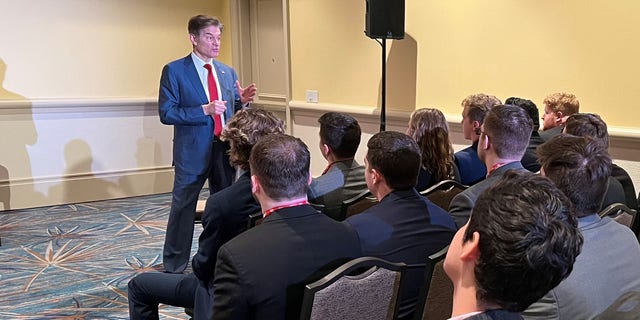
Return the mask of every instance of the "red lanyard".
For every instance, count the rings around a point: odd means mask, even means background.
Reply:
[[[487,174],[487,177],[494,171],[502,166],[503,166],[507,163],[497,163],[493,165],[490,169]]]
[[[309,202],[305,199],[306,200],[302,200],[289,204],[278,206],[271,208],[265,211],[263,218],[265,218],[272,213],[276,211],[284,208],[288,208],[297,206],[309,204]]]

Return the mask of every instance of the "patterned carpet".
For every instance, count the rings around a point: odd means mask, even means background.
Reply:
[[[162,269],[162,250],[171,197],[170,193],[132,198],[13,211],[0,214],[0,235],[2,242],[0,249],[0,319],[128,319],[127,282],[138,273]],[[184,309],[160,305],[161,319],[187,319]],[[197,240],[202,228],[197,223],[194,235],[193,251],[197,250]],[[200,198],[205,198],[208,193],[203,191]]]

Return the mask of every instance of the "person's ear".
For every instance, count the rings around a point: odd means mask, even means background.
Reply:
[[[560,111],[559,111],[555,113],[556,118],[555,121],[559,123],[563,121],[562,120],[564,116],[562,112]]]
[[[198,39],[196,35],[190,33],[189,36],[190,41],[192,44],[192,45],[196,46],[198,42]]]
[[[313,178],[311,172],[309,172],[308,183],[308,185],[310,185],[312,181]]]
[[[488,150],[490,147],[491,142],[490,144],[489,136],[485,134],[484,134],[482,138],[482,141],[480,141],[481,145],[482,146],[484,150]]]
[[[374,185],[379,184],[382,180],[382,176],[380,172],[379,172],[375,169],[371,168],[371,180]]]
[[[261,189],[258,178],[256,175],[251,175],[251,181],[252,189],[252,193],[255,194]]]
[[[481,123],[480,125],[479,121],[473,121],[472,124],[474,133],[477,132],[477,128],[480,128],[481,127]],[[475,135],[479,135],[481,134],[477,134]]]
[[[473,232],[471,239],[463,243],[462,250],[461,249],[460,259],[464,261],[476,261],[479,257],[480,252],[479,247],[480,236],[478,232]]]

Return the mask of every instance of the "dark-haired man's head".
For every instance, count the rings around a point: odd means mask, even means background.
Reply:
[[[453,315],[498,308],[516,312],[520,312],[542,297],[570,274],[576,257],[580,252],[583,240],[577,226],[577,220],[571,209],[571,204],[565,195],[547,178],[530,172],[507,171],[499,181],[484,191],[476,201],[469,222],[458,231],[452,241],[444,263],[444,268],[454,285]],[[469,310],[470,305],[478,309]]]
[[[265,135],[276,133],[284,133],[284,122],[272,113],[262,109],[249,108],[240,110],[229,120],[221,134],[221,140],[230,142],[230,149],[229,154],[231,163],[243,170],[249,170],[249,157],[253,146]]]
[[[565,123],[564,133],[570,134],[575,136],[590,137],[601,142],[606,148],[609,146],[609,138],[606,124],[599,115],[590,113],[577,113],[568,117]]]
[[[486,113],[493,107],[502,103],[497,97],[481,93],[468,95],[462,102],[461,104],[463,108],[462,115],[462,120],[463,132],[465,139],[470,140],[474,142],[478,140],[478,136],[476,133],[477,128],[481,126]]]
[[[352,159],[355,155],[361,140],[361,129],[357,120],[350,115],[336,112],[329,112],[322,115],[318,120],[320,127],[320,145],[321,151],[324,157],[331,162],[347,159]]]
[[[365,176],[367,184],[373,195],[380,199],[393,190],[406,190],[412,188],[416,185],[418,173],[421,163],[420,149],[415,141],[407,135],[399,132],[389,131],[385,131],[376,134],[370,138],[367,145],[368,149],[365,159]]]
[[[579,101],[574,94],[561,92],[552,94],[546,97],[543,102],[545,106],[544,114],[542,118],[543,122],[543,130],[547,130],[564,124],[568,116],[579,112]]]
[[[589,137],[579,137],[566,134],[562,134],[551,139],[537,148],[538,157],[542,167],[541,173],[553,181],[556,185],[570,200],[573,204],[578,217],[590,215],[598,212],[600,208],[608,186],[608,181],[611,175],[611,158],[602,143]]]
[[[485,164],[492,163],[514,161],[520,161],[529,143],[533,125],[532,121],[526,112],[520,107],[509,105],[500,105],[492,108],[488,111],[479,132],[478,156]]]
[[[505,105],[514,105],[520,107],[526,111],[529,116],[532,120],[533,124],[533,131],[538,131],[540,126],[539,119],[540,118],[538,109],[536,105],[533,101],[526,99],[515,97],[511,97],[505,100]]]
[[[253,190],[258,200],[262,204],[261,198],[256,193],[256,188],[259,188],[260,195],[266,195],[270,200],[279,201],[304,197],[306,198],[310,176],[309,172],[310,162],[310,154],[308,148],[300,139],[284,134],[270,134],[259,140],[257,144],[253,147],[249,161],[252,175]]]

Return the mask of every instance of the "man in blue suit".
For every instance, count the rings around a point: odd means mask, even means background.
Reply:
[[[215,60],[219,53],[220,45],[220,38],[223,27],[219,20],[208,16],[198,15],[189,20],[188,29],[193,51],[190,55],[167,64],[162,71],[159,94],[159,114],[162,124],[174,125],[173,163],[175,167],[175,174],[171,209],[167,227],[163,256],[163,262],[166,273],[180,273],[184,271],[189,259],[193,234],[195,209],[199,193],[208,177],[210,195],[230,185],[235,175],[235,170],[231,167],[227,154],[228,146],[217,137],[227,119],[231,119],[234,113],[253,100],[256,93],[255,84],[242,88],[233,69]]]
[[[462,116],[463,118],[461,122],[465,139],[473,141],[471,146],[459,151],[454,154],[455,162],[460,174],[460,179],[462,184],[470,186],[475,184],[485,179],[487,171],[482,161],[479,159],[477,151],[479,136],[476,132],[483,122],[484,116],[493,106],[500,105],[501,101],[497,97],[481,93],[467,96],[461,103],[463,108]]]

